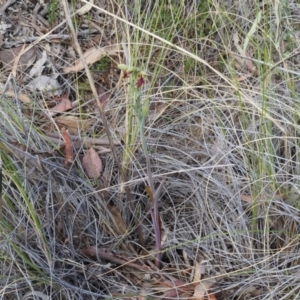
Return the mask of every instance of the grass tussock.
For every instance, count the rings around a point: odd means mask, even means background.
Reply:
[[[60,134],[61,125],[56,116],[49,115],[46,93],[31,94],[30,106],[4,94],[1,98],[0,125],[0,147],[2,162],[2,189],[0,231],[0,298],[6,299],[193,299],[194,287],[206,280],[213,282],[207,289],[217,299],[298,299],[300,294],[299,267],[299,229],[300,217],[299,180],[300,166],[299,111],[299,41],[300,5],[295,1],[180,1],[133,1],[129,0],[95,1],[95,6],[85,15],[73,15],[79,5],[71,1],[69,5],[73,26],[78,29],[77,39],[83,52],[93,46],[118,45],[122,51],[115,55],[105,56],[90,68],[91,78],[84,69],[76,73],[61,74],[59,79],[66,93],[78,104],[65,114],[78,120],[78,126],[68,128],[77,137],[108,138],[111,143],[99,148],[103,169],[100,179],[88,179],[82,166],[82,157],[86,150],[84,145],[74,147],[75,157],[70,167],[65,166],[63,141],[57,143],[49,133]],[[48,51],[52,69],[59,73],[62,68],[74,61],[67,45],[61,44],[65,55],[50,51],[44,38],[36,44],[42,50]],[[122,75],[119,63],[142,72],[144,80],[139,87],[135,84],[138,79]],[[51,26],[62,34],[69,32],[63,16],[51,14]],[[153,205],[157,205],[161,222],[161,246],[157,243],[158,227],[151,214]],[[7,85],[25,93],[27,88],[8,76]],[[102,96],[95,107],[95,92],[109,91],[109,98]],[[88,28],[92,34],[84,36],[79,32]],[[95,28],[102,31],[100,35],[93,34]],[[112,141],[123,141],[118,145],[112,145]]]

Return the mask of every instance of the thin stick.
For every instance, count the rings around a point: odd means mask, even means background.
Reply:
[[[4,14],[5,10],[10,6],[14,4],[16,1],[17,0],[8,0],[0,9],[0,15],[3,14]]]
[[[81,143],[85,145],[105,145],[105,146],[109,145],[109,140],[104,138],[98,138],[84,137],[80,138],[80,137],[74,135],[70,135],[70,137],[73,142],[77,142]],[[46,136],[56,138],[58,139],[61,138],[61,134],[57,133],[53,133],[49,132],[50,133],[46,133]],[[113,140],[113,145],[118,146],[122,145],[121,144],[121,142],[117,140]]]
[[[91,247],[79,250],[84,255],[96,257],[100,259],[111,261],[118,264],[122,266],[128,266],[135,269],[147,272],[152,272],[157,271],[159,270],[154,267],[156,266],[153,266],[154,270],[150,267],[134,263],[134,262],[121,258],[117,257],[114,255],[108,252],[102,250],[94,246]]]
[[[31,37],[27,37],[20,39],[15,40],[11,42],[4,42],[3,44],[4,48],[6,48],[18,45],[19,44],[35,42],[36,40],[40,40],[41,36],[33,36]],[[68,41],[72,39],[72,36],[67,34],[50,34],[45,37],[45,40],[59,40],[60,44],[61,42],[62,41]],[[79,32],[78,31],[77,36],[86,36],[94,33],[99,31],[84,30],[86,31]]]

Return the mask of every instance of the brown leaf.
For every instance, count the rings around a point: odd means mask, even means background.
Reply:
[[[118,45],[114,45],[103,48],[101,48],[93,47],[87,50],[83,55],[83,59],[85,59],[87,64],[87,65],[91,65],[107,55],[117,55],[119,51],[120,52]],[[79,60],[76,60],[74,66],[63,68],[63,73],[77,72],[85,68],[84,67],[84,66],[81,59],[77,59]]]
[[[72,104],[67,95],[64,95],[58,99],[61,100],[59,104],[58,104],[54,107],[49,109],[51,117],[52,116],[56,114],[56,113],[60,113],[66,111],[70,109],[72,109]]]
[[[201,279],[201,266],[199,262],[195,261],[195,265],[194,267],[195,271],[194,275],[193,282],[199,282]]]
[[[207,300],[217,300],[216,296],[214,294],[210,294],[207,296]]]
[[[68,130],[67,130],[63,127],[61,131],[63,138],[65,142],[65,166],[68,167],[70,163],[74,162],[73,161],[73,154],[72,143]]]
[[[75,116],[60,116],[62,117],[55,118],[56,123],[59,124],[66,126],[69,129],[70,133],[78,134],[79,131],[88,129],[89,128],[91,124],[91,120],[83,120]]]
[[[208,293],[208,291],[215,282],[214,280],[204,280],[200,282],[195,286],[194,294],[192,298],[189,300],[205,300],[205,297]],[[212,297],[211,299],[213,299]]]
[[[80,249],[80,253],[87,256],[97,257],[97,254],[98,248],[94,246],[86,248],[83,249]]]
[[[5,70],[11,70],[13,67],[16,60],[18,60],[17,65],[20,70],[20,71],[24,71],[35,61],[36,57],[36,48],[32,47],[26,51],[23,46],[18,46],[18,47],[7,49],[0,51],[0,62],[2,63]]]
[[[102,167],[102,162],[97,152],[95,151],[93,147],[91,147],[86,153],[83,158],[82,160],[83,166],[88,177],[91,178],[96,179],[100,177],[102,171],[103,165]]]
[[[26,103],[27,104],[31,103],[31,99],[26,95],[21,93],[17,94],[13,91],[7,91],[3,94],[6,96],[11,97],[18,97],[18,98],[22,103]],[[0,89],[0,93],[2,92]]]
[[[175,280],[171,282],[165,282],[164,286],[170,287],[171,289],[164,293],[162,298],[160,299],[168,299],[173,298],[178,299],[178,296],[180,296],[179,300],[180,299],[184,299],[182,296],[183,294],[188,293],[189,297],[191,294],[193,289],[193,285],[186,285],[185,282],[184,282],[180,280]]]
[[[253,77],[253,74],[249,73],[251,74],[246,74],[237,78],[237,81],[240,82],[241,82],[251,77]]]
[[[247,203],[252,203],[253,201],[252,197],[244,194],[241,194],[240,196],[242,201],[249,202]]]

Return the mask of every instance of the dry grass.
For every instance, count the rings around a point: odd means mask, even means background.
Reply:
[[[88,15],[73,17],[73,23],[80,33],[90,21],[101,26],[102,34],[93,39],[93,34],[77,38],[83,51],[94,45],[118,44],[124,53],[111,57],[108,64],[103,60],[92,72],[93,78],[87,79],[85,71],[60,76],[64,88],[79,105],[65,114],[79,117],[82,128],[75,133],[80,136],[105,137],[125,141],[128,127],[125,115],[134,108],[128,106],[130,89],[120,78],[117,63],[126,63],[144,70],[149,78],[142,92],[142,99],[151,101],[144,130],[147,146],[146,154],[138,135],[134,145],[115,146],[111,152],[101,155],[104,167],[100,180],[89,180],[83,172],[81,159],[85,149],[77,147],[75,161],[69,169],[64,167],[63,149],[49,139],[45,132],[59,132],[60,123],[48,114],[45,105],[47,96],[43,93],[32,95],[33,105],[29,106],[6,96],[1,97],[0,126],[0,146],[3,164],[2,195],[0,230],[0,299],[167,299],[172,287],[165,284],[179,280],[178,290],[187,285],[189,294],[180,292],[171,299],[193,299],[191,285],[196,271],[200,268],[202,278],[216,281],[209,291],[218,299],[298,299],[300,294],[299,267],[299,144],[299,56],[297,52],[299,41],[300,7],[296,1],[271,1],[263,5],[258,1],[175,1],[97,1]],[[146,155],[151,160],[151,173],[156,187],[164,180],[158,204],[162,223],[162,270],[154,266],[155,233],[150,215],[151,203],[145,189],[147,184]],[[53,70],[59,70],[71,61],[69,45],[62,45],[63,52],[49,51],[45,37],[36,46],[48,51]],[[101,118],[94,106],[91,83],[109,90],[110,95]],[[63,13],[53,24],[61,35],[68,32]],[[120,167],[126,149],[132,160],[126,172]],[[97,257],[94,246],[111,255],[112,259]],[[21,90],[25,87],[11,79],[9,83]],[[85,249],[96,255],[83,256]],[[87,119],[90,125],[82,129]],[[141,266],[139,270],[128,262]]]

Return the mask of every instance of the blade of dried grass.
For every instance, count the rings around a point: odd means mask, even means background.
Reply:
[[[155,234],[156,247],[157,255],[156,253],[155,263],[158,268],[160,268],[161,264],[161,221],[159,212],[158,207],[157,198],[155,199],[152,191],[150,187],[146,185],[146,191],[152,203],[153,207],[151,210],[151,216]]]
[[[128,266],[138,270],[141,270],[147,272],[153,272],[158,270],[154,270],[147,266],[135,263],[133,261],[138,259],[139,258],[130,260],[123,259],[105,250],[103,250],[94,246],[91,247],[82,249],[79,251],[84,255],[95,257],[106,260],[111,261],[120,265],[121,266]]]
[[[19,204],[21,208],[27,217],[28,222],[32,227],[36,236],[40,242],[40,246],[43,248],[44,254],[50,262],[50,253],[49,246],[42,227],[41,222],[38,215],[24,186],[22,180],[11,162],[12,159],[7,155],[5,155],[6,166],[10,164],[10,169],[6,169],[6,176],[9,177],[12,183],[16,188],[22,198],[24,202]],[[25,262],[31,267],[36,270],[40,274],[44,274],[42,270],[31,261],[27,254],[19,245],[9,238],[10,230],[8,236],[6,236],[6,240],[8,240],[13,248],[23,260]],[[10,227],[4,218],[1,223],[0,229],[3,226],[8,229]],[[3,143],[0,143],[0,147],[3,149],[7,149]],[[7,202],[7,206],[11,207],[11,204]]]
[[[114,45],[112,46],[108,46],[104,48],[101,48],[93,47],[89,49],[84,53],[83,54],[83,58],[81,58],[76,61],[75,62],[73,66],[67,67],[63,69],[63,73],[67,74],[68,73],[77,72],[83,69],[84,69],[84,65],[82,59],[85,59],[87,65],[91,65],[98,61],[103,57],[107,55],[116,55],[121,51],[118,46],[119,45]]]

